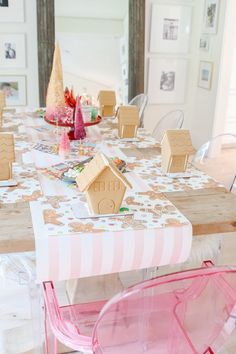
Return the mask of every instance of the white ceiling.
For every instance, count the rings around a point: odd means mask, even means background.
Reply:
[[[109,19],[123,19],[128,12],[128,0],[55,0],[55,16],[72,17],[92,18]]]

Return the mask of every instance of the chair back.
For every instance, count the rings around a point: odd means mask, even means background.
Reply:
[[[143,127],[144,115],[144,111],[146,107],[148,100],[148,96],[143,93],[134,97],[129,103],[129,105],[134,105],[138,107],[139,113],[140,123],[140,127]]]
[[[235,328],[236,324],[235,318],[236,312],[236,270],[228,267],[215,267],[212,266],[168,275],[143,282],[112,298],[104,307],[95,325],[92,339],[94,353],[101,354],[135,353],[162,354],[170,353],[175,354],[214,354],[218,351]]]
[[[184,121],[184,115],[183,111],[179,110],[175,110],[168,113],[164,116],[163,116],[154,129],[152,134],[155,139],[160,143],[162,143],[161,142],[166,130],[170,130],[181,129]]]
[[[227,188],[232,191],[235,180],[236,170],[236,135],[225,133],[227,134],[221,134],[212,138],[212,139],[203,144],[197,151],[192,161],[194,165],[205,172],[210,176],[223,184]]]

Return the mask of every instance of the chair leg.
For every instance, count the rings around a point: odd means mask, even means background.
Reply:
[[[232,183],[229,190],[230,190],[230,193],[232,191],[234,184],[236,180],[236,175],[235,175]]]
[[[45,342],[45,353],[48,354],[58,354],[58,343],[57,339],[53,333],[51,329],[47,314],[46,306],[45,304],[44,317],[44,324]]]

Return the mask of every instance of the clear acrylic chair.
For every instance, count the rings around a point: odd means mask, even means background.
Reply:
[[[161,119],[157,124],[153,131],[152,135],[160,144],[161,142],[166,130],[168,130],[181,129],[184,121],[184,115],[183,111],[179,110],[175,110],[168,113],[164,116]]]
[[[197,151],[192,161],[194,165],[225,186],[228,190],[232,191],[236,178],[236,135],[225,133],[227,134],[221,134],[213,138],[209,141],[203,144]]]
[[[43,331],[42,325],[43,321],[42,314],[42,294],[40,284],[36,284],[35,279],[36,279],[35,256],[35,252],[27,252],[23,253],[0,254],[0,302],[4,303],[4,311],[2,308],[2,318],[0,318],[1,333],[0,348],[0,353],[8,352],[13,354],[32,351],[36,354],[40,354],[44,353],[43,346]],[[12,321],[8,321],[11,313]],[[28,338],[25,337],[27,332]]]
[[[148,100],[148,96],[143,93],[136,96],[132,99],[131,100],[128,104],[130,105],[134,105],[138,107],[139,111],[140,125],[140,127],[143,127],[144,123],[144,111],[146,107]]]
[[[236,268],[228,267],[216,267],[209,261],[201,268],[180,272],[158,277],[138,284],[118,294],[106,303],[102,301],[83,304],[59,307],[52,282],[44,282],[43,288],[45,303],[45,321],[47,354],[58,354],[57,344],[58,340],[72,349],[86,353],[101,354],[139,353],[158,354],[213,354],[219,351],[236,327]]]

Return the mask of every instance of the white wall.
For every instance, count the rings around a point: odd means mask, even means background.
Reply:
[[[186,91],[185,103],[181,105],[170,104],[168,105],[148,105],[145,114],[145,127],[152,131],[154,127],[162,116],[171,110],[180,109],[184,111],[185,117],[184,127],[190,129],[195,147],[198,147],[212,136],[214,123],[216,99],[218,82],[218,76],[224,24],[225,9],[226,5],[226,0],[221,0],[218,28],[217,34],[210,35],[211,46],[209,52],[204,52],[199,49],[199,42],[202,31],[202,25],[205,0],[168,0],[168,4],[180,4],[192,6],[192,24],[189,53],[185,55],[177,54],[154,55],[149,52],[149,38],[151,11],[151,7],[152,3],[159,3],[166,4],[166,0],[146,0],[146,45],[145,54],[146,58],[145,75],[145,88],[147,91],[148,75],[148,59],[151,57],[171,57],[188,59],[189,64],[188,71],[188,77]],[[213,74],[212,87],[209,91],[198,87],[199,64],[200,60],[212,61],[214,64],[214,70]]]
[[[22,75],[26,76],[27,105],[31,107],[38,107],[39,103],[38,78],[38,64],[37,41],[37,23],[36,4],[36,0],[25,0],[25,22],[13,23],[0,23],[0,34],[9,33],[15,34],[20,33],[24,33],[26,38],[26,68],[10,69],[4,69],[0,67],[0,75]]]
[[[236,0],[227,0],[227,4],[226,11],[223,42],[222,48],[221,63],[219,77],[219,82],[217,98],[216,112],[214,126],[213,131],[215,136],[222,133],[231,133],[236,134],[236,35],[235,37],[236,29],[236,23],[235,19],[236,7]]]

